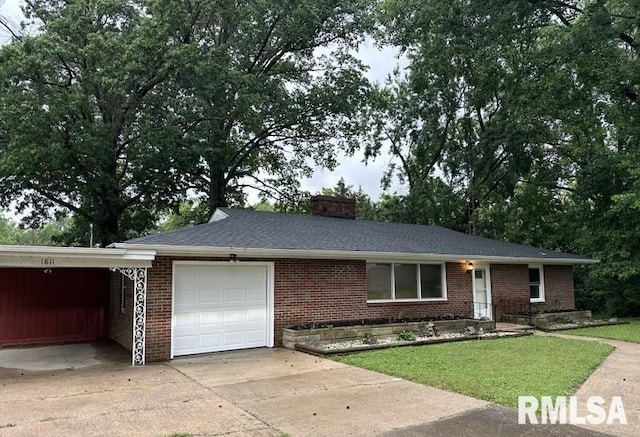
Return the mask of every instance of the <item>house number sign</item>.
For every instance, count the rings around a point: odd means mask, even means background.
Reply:
[[[50,265],[55,265],[55,258],[41,258],[41,265],[47,265],[52,266]]]

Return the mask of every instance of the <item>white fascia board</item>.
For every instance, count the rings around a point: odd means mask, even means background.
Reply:
[[[102,268],[133,267],[150,268],[155,257],[155,250],[125,249],[86,248],[68,247],[32,246],[0,246],[0,267],[33,267],[44,268],[67,267],[83,267],[87,268],[98,267]]]
[[[398,253],[361,251],[317,250],[287,249],[268,249],[232,247],[189,246],[165,245],[151,245],[124,243],[113,243],[113,247],[131,250],[155,250],[158,256],[171,256],[228,257],[233,254],[240,258],[292,258],[315,259],[337,259],[381,261],[430,261],[453,262],[479,261],[510,264],[522,264],[535,263],[565,265],[580,264],[592,264],[600,261],[596,260],[579,258],[533,258],[467,255]]]

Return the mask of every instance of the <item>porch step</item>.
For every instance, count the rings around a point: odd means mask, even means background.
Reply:
[[[503,322],[496,322],[495,327],[495,331],[501,332],[505,332],[522,331],[534,330],[535,328],[534,326],[519,324]]]

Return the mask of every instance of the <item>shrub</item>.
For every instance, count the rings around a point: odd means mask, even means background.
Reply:
[[[405,330],[399,333],[398,332],[396,339],[399,341],[414,341],[416,340],[416,336],[414,332],[409,330]]]

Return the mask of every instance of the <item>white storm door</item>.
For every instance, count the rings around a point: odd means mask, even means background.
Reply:
[[[477,267],[472,271],[473,279],[474,312],[474,318],[477,319],[483,319],[481,318],[491,319],[492,316],[491,311],[491,295],[490,288],[489,269],[486,267]]]
[[[267,265],[217,264],[176,264],[174,266],[174,301],[172,345],[172,356],[270,346],[270,333],[268,291],[268,269]]]

